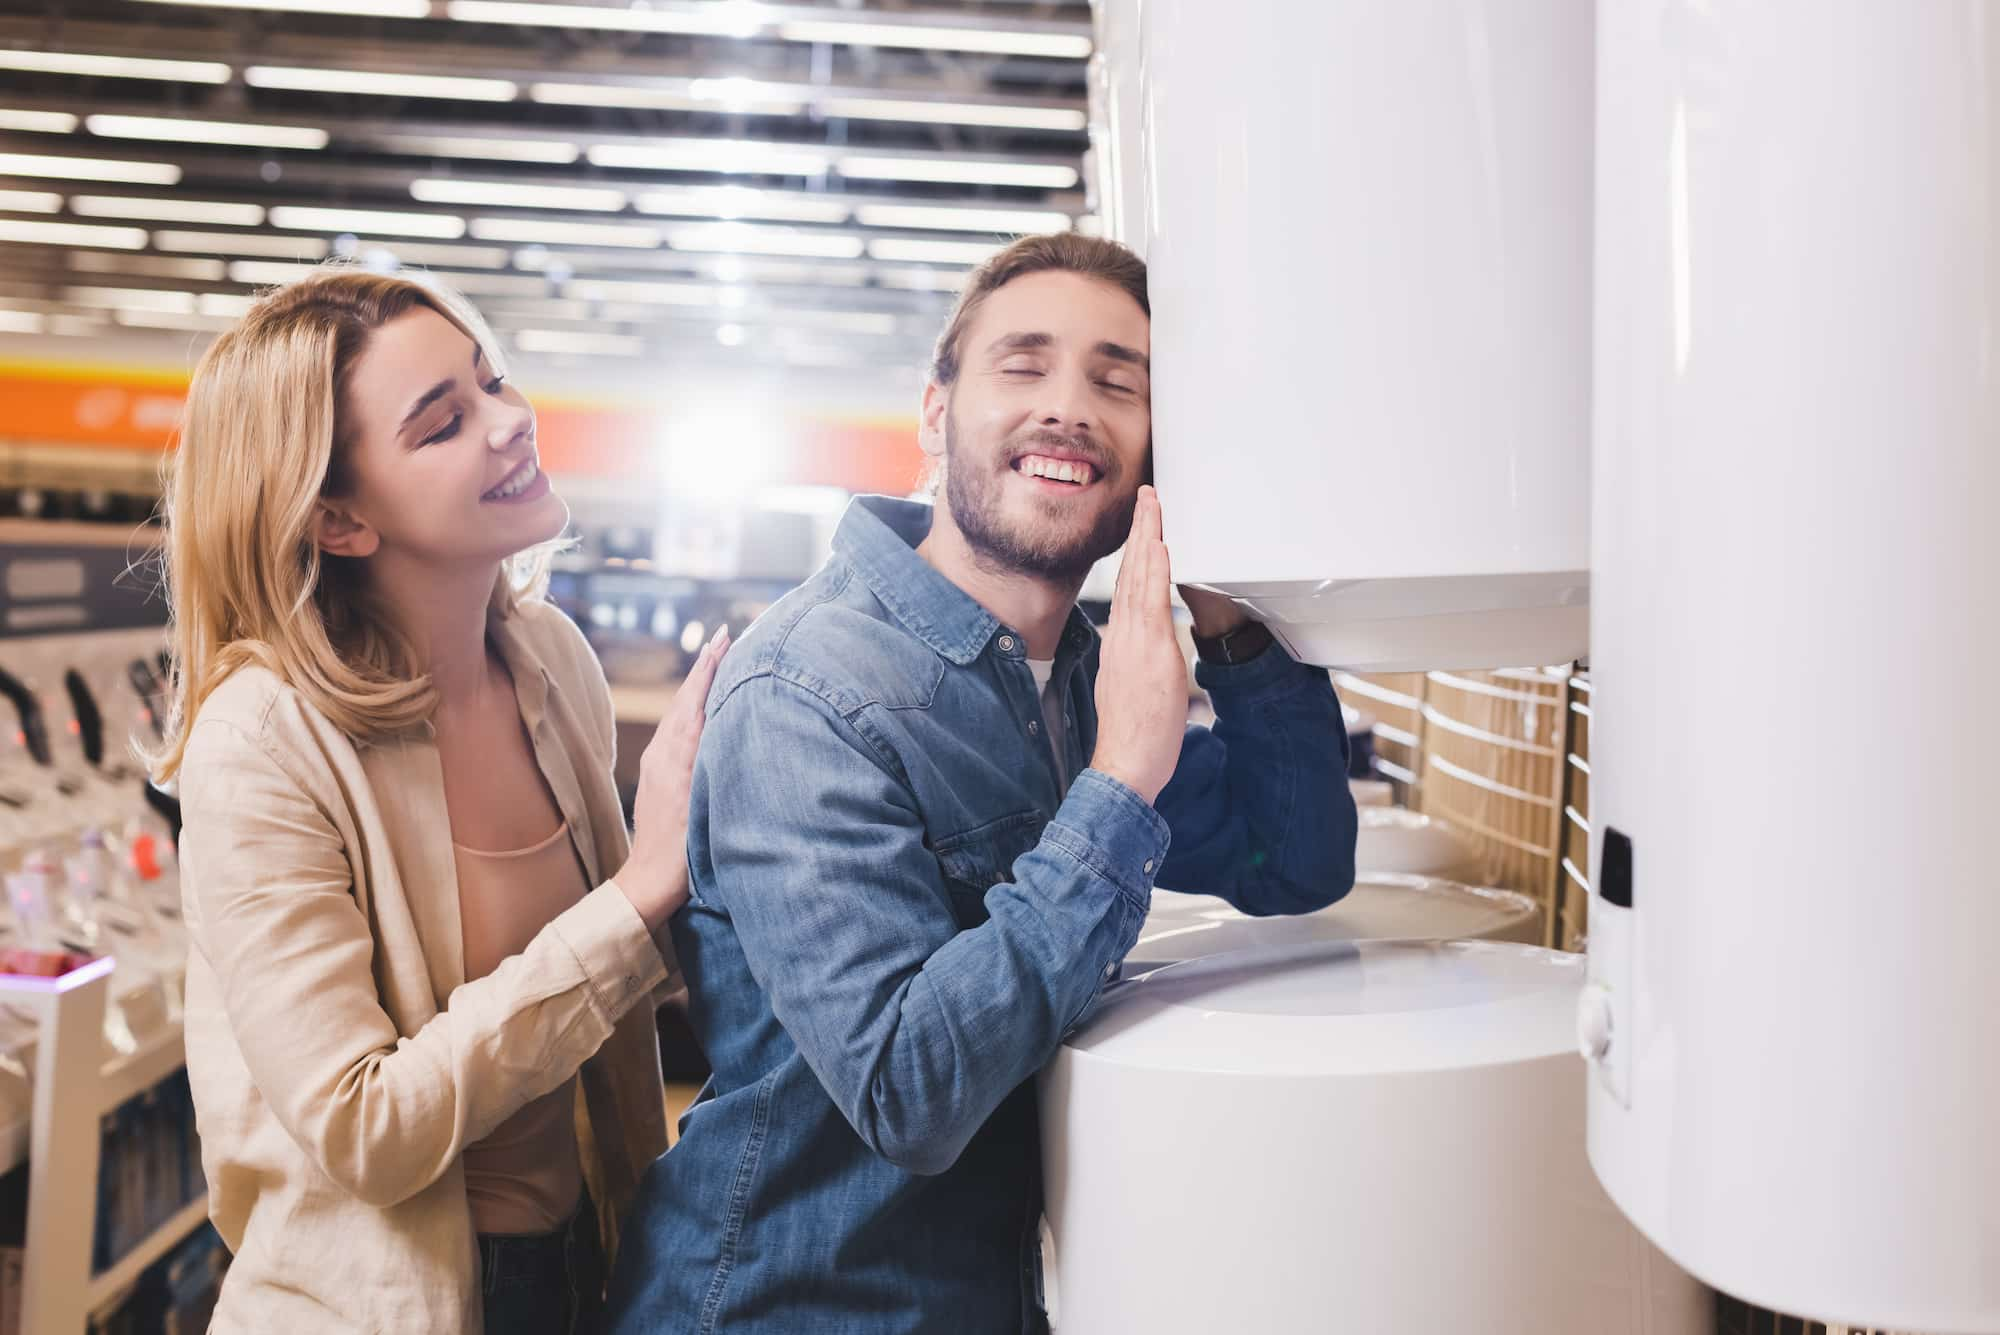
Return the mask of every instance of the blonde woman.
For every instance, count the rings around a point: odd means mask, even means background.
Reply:
[[[604,675],[580,634],[538,591],[548,551],[569,517],[538,467],[534,417],[476,316],[449,295],[406,279],[330,269],[268,294],[207,352],[196,371],[170,489],[167,549],[176,669],[173,722],[155,773],[177,778],[184,812],[188,1057],[214,1221],[235,1255],[211,1329],[245,1335],[314,1335],[318,1332],[565,1332],[586,1328],[600,1297],[613,1224],[666,1137],[651,998],[677,979],[665,923],[687,896],[684,845],[688,780],[707,691],[727,633],[711,642],[645,756],[630,847],[612,777],[613,719]]]

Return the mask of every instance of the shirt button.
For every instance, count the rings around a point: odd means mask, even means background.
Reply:
[[[1037,722],[1030,720],[1027,726],[1027,729],[1031,735],[1038,734],[1039,726]]]
[[[1154,871],[1155,861],[1151,859],[1147,859],[1143,865],[1143,872],[1150,875]]]
[[[1010,635],[1002,635],[998,641],[998,646],[1002,651],[1011,653],[1016,648],[1016,640]]]

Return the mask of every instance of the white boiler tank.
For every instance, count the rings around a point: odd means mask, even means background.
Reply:
[[[1672,1256],[1710,1283],[1761,1305],[1829,1322],[1951,1335],[2000,1331],[2000,883],[1990,844],[2000,742],[2000,520],[2000,6],[1968,0],[1892,4],[1767,0],[1754,4],[1604,5],[1599,76],[1596,493],[1591,816],[1598,829],[1590,918],[1590,1157],[1615,1201]],[[1862,719],[1885,698],[1902,711],[1895,765],[1907,782],[1884,788],[1867,764]],[[1738,757],[1722,783],[1716,755]]]
[[[1091,141],[1101,233],[1130,247],[1143,256],[1146,252],[1144,166],[1140,94],[1142,59],[1140,47],[1143,0],[1093,0],[1097,53],[1090,62]]]
[[[1041,1080],[1045,1186],[1044,1291],[1055,1335],[1366,1332],[1370,1335],[1707,1335],[1713,1303],[1618,1215],[1587,1166],[1572,1019],[1584,968],[1581,958],[1507,943],[1317,943],[1234,953],[1173,965],[1118,988],[1061,1050]]]
[[[1234,594],[1308,662],[1374,670],[1532,665],[1567,661],[1585,652],[1588,617],[1592,6],[1590,0],[1289,0],[1155,3],[1142,10],[1144,150],[1153,331],[1155,466],[1177,578]]]
[[[1328,908],[1300,916],[1249,916],[1214,896],[1155,889],[1146,923],[1123,965],[1127,977],[1176,962],[1265,945],[1293,944],[1308,941],[1497,939],[1531,945],[1542,941],[1542,912],[1532,899],[1513,891],[1470,886],[1421,876],[1362,874],[1348,893]]]
[[[1470,883],[1485,881],[1487,857],[1470,837],[1447,821],[1401,808],[1372,806],[1358,808],[1356,867],[1360,874],[1386,873],[1428,876]]]

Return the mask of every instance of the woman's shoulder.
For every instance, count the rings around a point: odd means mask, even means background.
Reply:
[[[296,751],[324,755],[330,747],[351,752],[351,739],[301,692],[270,666],[252,661],[239,664],[209,691],[196,712],[190,734],[190,750],[211,755],[249,749],[259,749],[277,758]]]

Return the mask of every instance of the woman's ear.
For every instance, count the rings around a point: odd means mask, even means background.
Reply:
[[[318,504],[318,511],[315,521],[315,540],[318,547],[327,554],[348,557],[368,557],[380,548],[380,534],[341,502],[322,499]]]

